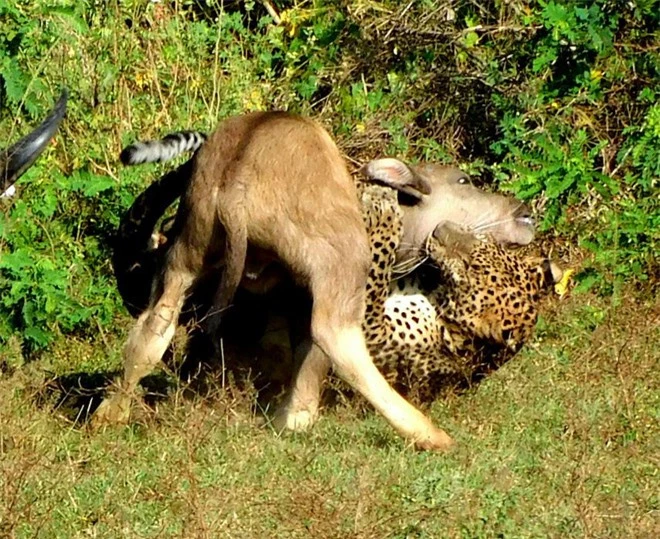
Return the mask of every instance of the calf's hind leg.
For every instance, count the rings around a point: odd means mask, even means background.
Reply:
[[[310,247],[305,251],[317,253],[317,258],[298,260],[298,268],[305,268],[304,273],[310,276],[310,287],[313,299],[311,330],[313,342],[329,357],[332,366],[337,374],[365,397],[386,419],[400,435],[414,442],[421,449],[448,449],[454,442],[443,430],[436,428],[428,418],[408,402],[390,386],[375,366],[369,354],[361,327],[365,306],[365,290],[367,266],[363,261],[342,253],[342,249]],[[306,412],[310,412],[315,415],[320,387],[319,381],[327,366],[318,352],[307,355],[296,379],[286,406],[278,421],[279,425],[296,428],[305,427]]]
[[[453,445],[452,439],[442,430],[434,426],[428,418],[408,402],[390,386],[375,366],[369,355],[361,328],[358,324],[341,327],[328,326],[323,319],[318,319],[311,325],[315,339],[331,359],[335,372],[366,398],[385,418],[401,436],[413,442],[418,448],[425,449],[445,450]]]
[[[298,347],[296,351],[296,362],[299,367],[293,378],[290,390],[284,403],[276,411],[273,418],[273,427],[279,431],[286,429],[294,431],[303,431],[310,427],[317,419],[323,382],[327,375],[330,368],[330,361],[327,355],[315,344],[309,340]],[[300,362],[298,356],[303,356]]]
[[[173,338],[178,318],[186,296],[197,275],[185,262],[190,262],[190,257],[178,256],[182,243],[179,241],[173,245],[165,266],[162,292],[159,298],[151,303],[150,307],[144,311],[131,331],[123,351],[124,367],[124,374],[118,390],[103,401],[92,418],[92,426],[99,426],[105,423],[122,423],[128,421],[134,392],[140,380],[155,369]]]

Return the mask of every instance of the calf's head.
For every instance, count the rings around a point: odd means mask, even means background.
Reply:
[[[404,232],[397,258],[398,263],[404,263],[417,257],[426,239],[440,222],[451,222],[476,235],[488,234],[496,243],[505,246],[516,246],[527,245],[534,239],[535,231],[534,222],[530,208],[522,202],[512,197],[485,191],[473,185],[468,175],[455,167],[432,164],[408,165],[396,159],[386,158],[371,161],[360,170],[368,179],[394,187],[401,192],[400,200],[404,213]]]

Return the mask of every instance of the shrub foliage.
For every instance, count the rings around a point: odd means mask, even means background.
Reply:
[[[19,334],[27,351],[43,348],[57,335],[110,329],[121,310],[110,271],[108,252],[120,214],[159,170],[117,168],[120,147],[136,138],[155,137],[176,129],[212,129],[220,118],[243,111],[272,108],[287,109],[320,118],[334,133],[348,157],[358,162],[381,154],[460,163],[476,176],[534,203],[541,216],[541,228],[561,245],[581,248],[588,254],[580,274],[583,287],[595,285],[605,294],[624,281],[657,283],[660,156],[660,7],[657,0],[523,1],[466,2],[322,1],[231,2],[216,0],[145,1],[38,0],[28,3],[0,0],[0,122],[4,145],[27,131],[43,117],[64,84],[71,92],[68,116],[51,148],[21,180],[21,199],[2,203],[7,211],[0,220],[0,339]]]

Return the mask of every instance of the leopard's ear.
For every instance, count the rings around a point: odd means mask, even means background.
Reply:
[[[538,276],[539,287],[542,289],[548,289],[560,282],[564,275],[563,270],[553,261],[549,258],[543,258],[533,257],[527,259],[529,265],[530,271]]]
[[[454,222],[446,221],[442,221],[437,224],[431,236],[441,243],[447,250],[447,252],[456,255],[460,254],[466,256],[470,255],[475,245],[479,243],[479,239],[473,234],[467,231],[462,227]]]
[[[360,173],[364,175],[368,180],[382,183],[419,200],[425,195],[431,194],[431,185],[412,168],[398,159],[392,158],[383,158],[370,161],[360,169]]]
[[[543,284],[548,287],[552,286],[560,282],[564,274],[563,270],[554,262],[550,258],[545,258],[541,265],[543,272]]]

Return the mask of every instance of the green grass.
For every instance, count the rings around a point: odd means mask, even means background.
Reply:
[[[453,22],[438,2],[319,2],[330,9],[313,12],[305,2],[274,2],[293,23],[273,26],[259,3],[209,2],[209,13],[202,13],[199,2],[34,2],[0,2],[0,130],[12,141],[42,120],[63,85],[71,90],[67,117],[52,145],[20,181],[21,196],[0,222],[0,537],[238,537],[242,538],[659,537],[660,306],[632,289],[657,287],[657,111],[657,12],[648,1],[624,10],[602,0],[586,13],[579,1],[541,4],[458,2]],[[120,368],[120,349],[130,321],[120,306],[109,261],[109,244],[121,214],[162,168],[124,169],[116,161],[122,145],[182,129],[210,130],[222,118],[242,111],[283,108],[315,117],[328,127],[354,167],[378,155],[459,163],[486,182],[533,194],[547,231],[540,240],[560,262],[585,270],[578,279],[617,300],[585,294],[548,306],[534,339],[516,358],[477,387],[437,400],[429,414],[459,442],[449,455],[419,453],[406,446],[379,416],[359,402],[343,400],[327,409],[311,433],[279,437],[261,425],[252,392],[219,385],[207,397],[170,385],[169,394],[131,426],[94,433],[72,420],[78,411],[69,400],[60,407],[57,390],[63,376],[86,372],[93,384]],[[575,47],[573,72],[565,72],[567,50]],[[602,174],[618,183],[617,195]],[[162,377],[148,387],[163,390]]]
[[[261,426],[252,397],[218,387],[210,396],[185,397],[177,388],[134,425],[94,433],[70,422],[44,393],[46,381],[57,375],[85,370],[81,366],[99,363],[104,348],[97,343],[60,342],[53,354],[19,368],[0,380],[0,535],[11,537],[415,537],[657,537],[659,526],[658,474],[660,398],[658,391],[659,303],[630,299],[617,307],[595,296],[581,295],[549,307],[534,341],[517,357],[477,387],[439,400],[429,409],[434,420],[455,436],[459,446],[448,455],[417,452],[405,446],[380,417],[359,403],[345,402],[327,409],[311,433],[280,436]],[[107,368],[116,368],[116,359],[109,359]]]

